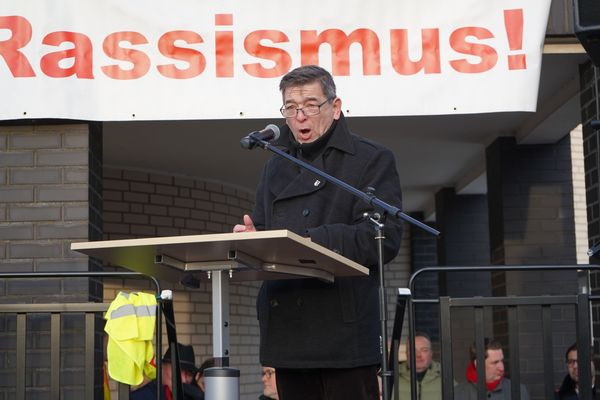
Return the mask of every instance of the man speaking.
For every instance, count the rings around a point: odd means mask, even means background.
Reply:
[[[235,226],[233,232],[279,229],[288,229],[340,254],[370,269],[370,276],[338,278],[332,284],[316,279],[301,279],[264,281],[256,301],[260,330],[260,363],[276,369],[277,388],[281,400],[307,399],[346,400],[378,399],[377,370],[381,361],[378,280],[378,254],[373,223],[363,215],[373,208],[346,191],[278,156],[274,156],[266,164],[257,191],[255,207],[251,216],[245,215],[242,223]],[[342,102],[336,94],[335,84],[330,73],[318,66],[302,66],[286,74],[280,82],[283,104],[280,110],[286,121],[279,138],[273,144],[284,148],[290,154],[363,191],[373,187],[378,198],[397,207],[401,207],[401,191],[394,156],[390,150],[379,144],[350,132],[341,110]],[[398,253],[401,241],[402,228],[400,222],[391,218],[385,222],[384,263],[390,262]]]

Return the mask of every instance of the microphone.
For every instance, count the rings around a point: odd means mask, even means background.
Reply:
[[[273,124],[269,124],[263,130],[253,132],[241,139],[240,142],[241,147],[245,149],[253,149],[257,145],[259,140],[266,141],[270,141],[278,139],[280,135],[280,131],[279,127]]]

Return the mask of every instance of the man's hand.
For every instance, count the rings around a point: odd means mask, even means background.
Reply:
[[[256,229],[252,220],[250,216],[246,214],[246,215],[243,216],[243,224],[238,224],[234,226],[233,231],[233,232],[237,233],[238,232],[256,232]]]

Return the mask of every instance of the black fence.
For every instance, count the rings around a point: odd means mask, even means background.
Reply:
[[[430,304],[439,306],[439,352],[441,357],[442,375],[442,394],[444,399],[454,399],[455,375],[453,365],[453,337],[452,324],[453,314],[458,310],[467,310],[472,316],[472,324],[477,357],[477,388],[479,400],[487,399],[487,390],[485,384],[485,353],[484,349],[485,325],[484,317],[500,310],[506,316],[505,329],[507,333],[504,342],[508,342],[509,366],[508,370],[511,381],[511,398],[517,400],[521,398],[520,388],[522,381],[520,367],[520,326],[523,322],[519,317],[519,313],[526,309],[528,315],[536,315],[535,321],[539,321],[539,331],[542,351],[544,399],[555,399],[555,383],[553,329],[553,315],[566,308],[568,313],[572,312],[575,320],[575,334],[578,350],[579,385],[582,389],[579,394],[579,399],[592,400],[591,368],[592,356],[590,349],[592,341],[592,320],[590,311],[592,303],[599,300],[600,296],[590,295],[589,287],[580,288],[576,293],[564,295],[461,297],[442,296],[435,298],[415,298],[415,289],[420,277],[427,273],[440,274],[449,274],[457,272],[558,271],[581,271],[600,270],[600,266],[588,265],[567,266],[563,265],[528,266],[433,267],[421,269],[413,274],[409,281],[410,292],[398,294],[398,305],[396,309],[396,321],[392,338],[392,354],[396,359],[399,342],[399,328],[402,324],[404,308],[408,310],[409,339],[407,346],[413,346],[415,335],[416,306],[420,304]],[[397,360],[393,359],[389,363],[394,365],[394,383],[393,398],[399,400]],[[411,399],[417,399],[416,372],[411,368]],[[409,365],[415,365],[415,353],[413,347],[410,353]]]

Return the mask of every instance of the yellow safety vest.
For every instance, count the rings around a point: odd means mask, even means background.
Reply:
[[[117,296],[112,302],[105,315],[107,321],[104,329],[109,337],[107,349],[108,373],[114,380],[131,385],[138,385],[142,383],[144,374],[152,380],[156,377],[156,368],[151,362],[154,356],[154,351],[152,343],[156,318],[157,302],[154,295],[140,292],[133,293],[119,292]]]

